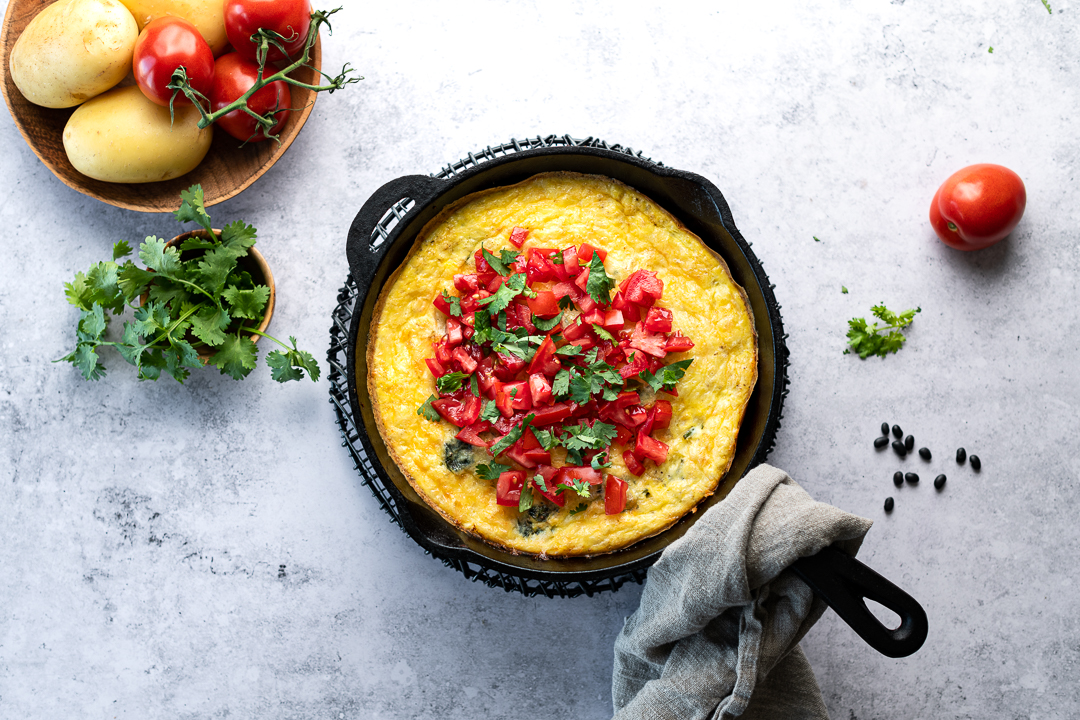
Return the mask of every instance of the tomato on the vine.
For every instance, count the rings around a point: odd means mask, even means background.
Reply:
[[[286,39],[281,43],[290,57],[296,59],[301,52],[307,40],[312,11],[309,0],[224,0],[224,21],[227,36],[233,48],[245,58],[254,62],[258,45],[251,41],[251,37],[259,28],[274,31]],[[275,63],[287,59],[272,43],[268,49],[267,62]]]
[[[277,80],[261,88],[248,99],[247,106],[261,117],[273,111],[275,122],[268,133],[264,131],[254,118],[241,108],[231,111],[217,120],[216,124],[237,139],[252,142],[266,140],[268,134],[275,135],[287,118],[291,105],[291,96],[288,82]],[[230,53],[219,57],[215,65],[210,96],[212,112],[216,112],[237,100],[253,86],[258,78],[259,66],[255,62],[244,59],[237,53]]]
[[[136,41],[133,56],[133,72],[138,85],[146,97],[159,105],[168,106],[175,92],[168,88],[175,70],[181,66],[185,68],[191,87],[205,96],[209,96],[214,74],[215,62],[211,48],[193,24],[179,17],[165,16],[155,19],[146,25]],[[176,93],[176,105],[191,105],[190,100],[182,93]]]
[[[956,249],[968,251],[987,247],[1003,239],[1013,231],[1023,215],[1026,205],[1026,189],[1020,177],[1010,169],[994,164],[976,164],[964,168],[950,176],[940,187],[933,198],[929,212],[930,222],[939,238],[946,244]]]

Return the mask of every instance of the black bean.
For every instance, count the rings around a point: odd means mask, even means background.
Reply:
[[[919,449],[919,455],[925,460],[930,460],[932,456],[931,452],[927,447],[923,447]]]
[[[945,474],[939,474],[934,481],[934,485],[935,489],[940,491],[944,487],[947,478]]]
[[[956,450],[956,460],[958,464],[963,464],[967,458],[967,454],[965,448],[961,447]]]
[[[904,475],[906,481],[910,484],[917,484],[919,481],[919,476],[915,473],[909,472]]]
[[[912,452],[914,449],[914,445],[915,441],[913,435],[908,434],[904,439],[904,444],[905,448],[908,452]]]
[[[970,464],[973,469],[977,471],[981,469],[981,461],[977,455],[971,455],[969,459]]]
[[[907,451],[903,443],[899,440],[894,440],[892,443],[892,447],[896,453],[902,457],[907,455]]]
[[[902,438],[903,432],[899,425],[892,425],[892,434],[898,439]]]
[[[904,475],[902,471],[896,471],[893,476],[893,482],[896,487],[901,487],[903,483],[904,479]]]
[[[889,439],[886,435],[875,439],[874,443],[874,447],[879,449],[884,447],[889,444]]]
[[[890,427],[888,423],[884,422],[881,425],[881,431],[883,436],[887,436],[890,431]]]
[[[884,506],[884,510],[887,512],[891,512],[894,507],[894,500],[892,497],[888,497],[885,501]]]

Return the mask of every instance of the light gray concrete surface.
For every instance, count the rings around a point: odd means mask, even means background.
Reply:
[[[724,191],[738,224],[775,284],[791,348],[791,390],[772,463],[788,470],[814,497],[875,520],[860,557],[920,599],[932,628],[923,650],[901,661],[880,657],[830,612],[803,641],[834,719],[951,718],[1065,719],[1080,716],[1080,570],[1077,566],[1080,409],[1078,291],[1080,260],[1078,11],[1068,0],[1001,2],[786,0],[770,3],[661,4],[560,2],[348,3],[324,44],[328,69],[350,61],[367,79],[318,102],[303,134],[271,172],[239,196],[210,210],[216,222],[243,218],[257,226],[280,291],[273,327],[325,357],[331,311],[347,271],[343,242],[352,216],[377,186],[403,174],[428,173],[490,143],[553,133],[600,137],[709,178]],[[105,380],[87,383],[59,359],[72,344],[76,311],[65,302],[61,283],[108,253],[114,240],[175,233],[172,217],[119,210],[67,189],[37,160],[6,115],[0,119],[0,227],[4,228],[0,304],[0,718],[602,718],[609,715],[613,639],[641,596],[638,585],[589,599],[528,599],[472,583],[428,557],[381,512],[342,448],[325,381],[278,386],[262,371],[242,383],[205,371],[187,382],[138,383],[115,356]],[[949,173],[974,162],[1001,162],[1025,178],[1028,212],[1010,240],[982,252],[962,255],[937,242],[926,221],[930,197]],[[883,360],[844,356],[846,321],[881,301],[894,308],[922,306],[903,352]],[[898,423],[936,453],[931,463],[873,451],[880,422]],[[982,457],[982,473],[956,467],[951,453],[961,444]],[[895,469],[920,471],[919,487],[892,488]],[[939,471],[950,477],[941,494],[929,482]]]

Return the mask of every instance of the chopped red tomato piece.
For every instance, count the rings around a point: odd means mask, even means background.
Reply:
[[[688,351],[694,347],[693,341],[688,337],[684,335],[678,330],[667,340],[665,347],[666,351],[671,353]]]
[[[643,322],[639,322],[635,324],[629,346],[648,354],[662,359],[666,354],[666,349],[667,339],[661,334],[648,331],[645,327]]]
[[[648,361],[643,353],[639,351],[632,352],[632,357],[623,367],[619,368],[620,375],[626,380],[636,376],[649,368]]]
[[[573,403],[561,402],[544,407],[538,408],[534,408],[533,414],[535,415],[531,425],[537,427],[543,427],[567,419],[573,414],[575,407]]]
[[[640,431],[639,430],[637,437],[634,454],[642,459],[646,458],[651,459],[659,465],[666,461],[669,449],[666,444],[651,437]]]
[[[673,315],[670,309],[658,307],[650,307],[645,318],[644,323],[645,328],[650,331],[660,333],[669,333],[672,329]]]
[[[562,251],[564,267],[566,272],[571,278],[579,274],[578,253],[576,246],[571,246],[566,248]]]
[[[604,328],[610,332],[616,332],[622,328],[625,321],[622,311],[615,309],[608,309],[604,316],[604,320],[601,324]]]
[[[483,256],[483,248],[482,248],[475,251],[474,256],[474,262],[477,272],[481,274],[486,273],[494,273],[495,271]]]
[[[525,478],[525,472],[518,470],[512,470],[501,473],[497,481],[496,490],[496,496],[497,504],[503,506],[510,506],[517,507],[520,502],[520,494],[524,486]]]
[[[599,248],[594,248],[591,244],[583,243],[578,250],[578,260],[585,263],[590,263],[593,255],[594,250],[598,253],[602,262],[607,259],[607,251]]]
[[[492,443],[480,437],[479,433],[491,428],[491,424],[485,421],[481,421],[470,425],[461,429],[455,436],[459,440],[478,447],[489,448]]]
[[[662,297],[663,287],[663,282],[657,277],[656,273],[646,270],[638,270],[628,278],[624,293],[627,301],[643,307],[650,307],[654,302]]]
[[[452,315],[451,304],[444,295],[440,292],[433,301],[433,305],[448,318]]]
[[[552,337],[553,331],[544,338],[529,365],[528,372],[531,375],[537,373],[543,373],[546,377],[553,378],[562,366],[556,354],[556,348]]]
[[[580,317],[572,323],[564,327],[563,334],[564,338],[569,341],[577,340],[591,333],[591,329],[588,325],[583,323]]]
[[[608,515],[613,515],[621,513],[625,510],[626,496],[628,485],[625,481],[613,475],[608,474],[605,483],[605,513]]]
[[[463,339],[461,322],[452,317],[448,317],[446,321],[446,342],[448,347],[454,347],[460,344]]]
[[[479,417],[482,404],[480,399],[468,393],[464,402],[448,397],[438,399],[432,402],[432,407],[445,419],[457,427],[463,427],[473,424]]]
[[[424,360],[430,371],[435,378],[441,377],[448,372],[439,362],[436,358],[428,358]]]
[[[560,468],[557,482],[564,482],[569,485],[571,480],[579,480],[587,482],[592,485],[597,485],[603,482],[603,474],[590,466],[577,466],[567,465]]]
[[[511,244],[520,249],[528,236],[529,230],[515,226],[510,233],[509,240]]]
[[[552,291],[541,290],[536,292],[536,298],[527,298],[528,309],[535,315],[546,318],[553,317],[559,313],[560,309],[558,303],[558,299]]]
[[[549,401],[552,396],[552,388],[550,383],[542,373],[534,373],[529,376],[529,387],[533,402],[533,406],[539,406]]]
[[[557,469],[548,465],[540,465],[535,473],[530,476],[530,482],[535,489],[545,498],[559,507],[565,506],[565,498],[561,492],[556,490],[557,481],[555,482],[558,473]],[[538,483],[536,479],[537,474],[543,479],[543,484]]]
[[[669,427],[673,411],[672,405],[669,401],[663,400],[657,400],[653,408],[655,412],[653,427],[655,429],[663,429]]]
[[[645,468],[641,461],[640,462],[631,450],[625,450],[622,455],[623,459],[628,471],[638,477],[644,474]]]
[[[471,293],[477,291],[480,286],[478,275],[474,273],[472,274],[458,274],[454,275],[454,286],[460,291],[464,293]]]
[[[624,322],[636,322],[641,319],[641,315],[639,307],[628,301],[621,290],[615,293],[611,303],[611,307],[622,312],[624,317]]]
[[[472,374],[478,368],[478,363],[469,353],[465,348],[458,346],[453,352],[454,359],[458,361],[462,371],[468,374]]]

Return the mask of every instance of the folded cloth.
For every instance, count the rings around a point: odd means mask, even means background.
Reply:
[[[743,477],[725,499],[706,512],[683,537],[671,544],[649,570],[639,609],[628,619],[616,641],[612,692],[616,720],[684,720],[742,718],[778,720],[829,718],[810,665],[797,644],[827,607],[788,567],[800,557],[809,556],[832,544],[854,556],[872,522],[814,500],[782,470],[763,464]]]

